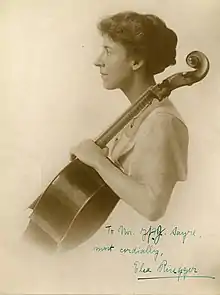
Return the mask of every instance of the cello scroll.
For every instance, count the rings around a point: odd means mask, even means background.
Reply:
[[[195,69],[194,71],[190,71],[177,73],[172,75],[164,80],[159,84],[158,84],[151,90],[152,92],[158,100],[162,101],[165,97],[169,96],[171,92],[175,89],[185,86],[190,86],[202,80],[207,74],[209,70],[210,66],[209,60],[208,59],[205,54],[199,51],[192,51],[192,52],[188,54],[186,58],[186,62],[190,67]]]

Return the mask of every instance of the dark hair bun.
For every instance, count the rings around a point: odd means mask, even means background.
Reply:
[[[173,30],[169,29],[161,19],[156,16],[152,15],[145,15],[146,19],[147,19],[146,23],[146,27],[147,34],[146,41],[148,45],[146,43],[146,57],[147,65],[151,70],[153,74],[157,74],[163,72],[168,66],[176,64],[176,54],[177,36]],[[147,22],[151,21],[151,25]],[[147,41],[148,38],[148,43]]]

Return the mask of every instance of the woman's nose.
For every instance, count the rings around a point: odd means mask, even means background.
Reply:
[[[94,62],[94,65],[99,67],[104,66],[104,63],[103,58],[101,53],[96,59]]]

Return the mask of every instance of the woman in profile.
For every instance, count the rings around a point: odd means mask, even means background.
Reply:
[[[169,98],[165,98],[162,102],[154,102],[151,109],[146,108],[137,116],[114,138],[107,157],[106,150],[102,150],[90,139],[81,142],[78,146],[73,148],[71,152],[86,164],[94,168],[111,189],[125,202],[149,220],[154,221],[162,217],[165,212],[176,182],[186,180],[187,170],[188,130],[181,117]],[[175,64],[177,37],[173,30],[169,29],[161,19],[154,15],[142,14],[131,12],[122,12],[103,19],[97,26],[103,38],[103,50],[94,64],[99,68],[104,87],[108,89],[120,89],[132,104],[150,87],[155,85],[155,75],[161,73],[168,67]]]

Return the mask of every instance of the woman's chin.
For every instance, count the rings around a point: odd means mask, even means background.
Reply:
[[[103,82],[103,87],[108,90],[113,90],[117,88],[117,87],[114,86],[116,85],[113,85],[104,81]]]

